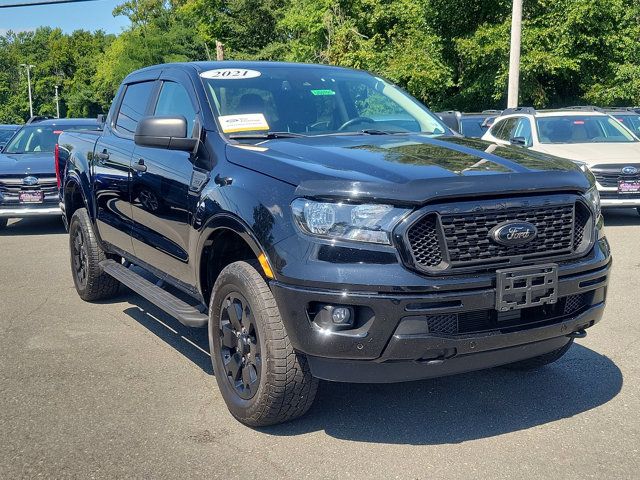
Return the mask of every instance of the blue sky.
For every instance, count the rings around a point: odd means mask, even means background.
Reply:
[[[53,5],[4,8],[0,8],[0,34],[4,34],[9,30],[19,31],[32,30],[40,26],[59,27],[65,32],[71,32],[77,29],[83,29],[93,31],[99,29],[104,30],[108,33],[118,33],[130,23],[126,17],[112,17],[112,9],[123,1],[119,0],[97,0],[95,1]],[[0,4],[15,3],[19,1],[27,2],[29,0],[0,0]]]

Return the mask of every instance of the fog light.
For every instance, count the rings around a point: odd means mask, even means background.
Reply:
[[[332,314],[332,321],[337,324],[345,324],[350,322],[351,317],[351,313],[349,308],[345,307],[334,307]]]
[[[341,330],[350,329],[354,327],[355,316],[353,307],[332,305],[320,304],[312,315],[313,322],[320,327],[327,330]]]

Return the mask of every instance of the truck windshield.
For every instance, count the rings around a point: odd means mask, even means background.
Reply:
[[[46,152],[53,152],[59,136],[63,129],[62,127],[53,125],[28,125],[21,128],[2,153],[15,154],[33,153]],[[88,125],[65,125],[63,130],[72,129],[83,129],[96,128]]]
[[[562,144],[571,143],[628,143],[639,141],[613,118],[603,115],[568,115],[566,116],[559,116],[541,117],[536,120],[540,143],[549,144],[558,143]]]
[[[397,87],[382,79],[364,72],[313,66],[261,66],[253,69],[231,68],[209,70],[201,74],[213,110],[223,133],[238,137],[238,132],[260,134],[271,132],[287,132],[292,134],[313,135],[368,133],[383,133],[420,132],[435,136],[451,134],[450,130],[433,114],[416,100]]]

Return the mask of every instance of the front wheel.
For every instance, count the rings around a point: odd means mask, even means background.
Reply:
[[[245,261],[229,264],[220,274],[214,285],[210,306],[209,337],[210,349],[215,376],[221,393],[232,415],[241,422],[252,427],[271,425],[284,422],[303,415],[312,406],[319,382],[311,374],[305,356],[295,352],[290,343],[275,300],[266,282],[254,267]]]
[[[539,356],[509,364],[503,366],[504,368],[516,370],[533,370],[554,362],[558,360],[565,355],[572,345],[574,339],[570,339],[567,344],[560,348]]]

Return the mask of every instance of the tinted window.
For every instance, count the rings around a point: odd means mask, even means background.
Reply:
[[[26,153],[53,152],[59,136],[63,130],[79,129],[82,130],[96,129],[98,125],[64,125],[64,127],[51,125],[39,125],[35,124],[26,126],[21,129],[7,146],[3,153],[21,154]]]
[[[511,133],[514,129],[518,121],[518,118],[509,118],[496,123],[492,129],[492,135],[497,138],[501,140],[508,141],[512,138]]]
[[[157,116],[182,116],[188,121],[188,133],[191,134],[196,113],[187,90],[180,84],[173,82],[164,82],[157,103],[154,114]]]
[[[532,135],[531,124],[528,118],[520,118],[516,126],[511,138],[519,137],[524,138],[526,142],[525,146],[531,146],[533,142],[532,141]]]
[[[131,84],[127,86],[116,120],[116,129],[124,133],[134,135],[137,125],[141,118],[145,116],[147,106],[154,86],[154,82],[142,82],[144,83]]]
[[[485,118],[483,117],[469,117],[467,118],[463,117],[460,122],[461,124],[461,132],[464,136],[474,138],[479,138],[483,136],[487,129],[483,126]]]
[[[12,137],[15,132],[15,130],[4,129],[0,129],[0,144],[4,144],[5,143]]]
[[[616,119],[622,123],[637,136],[640,132],[640,115],[613,115]]]
[[[637,141],[628,131],[621,126],[619,122],[609,116],[599,115],[570,115],[565,116],[556,116],[544,117],[536,119],[540,143],[628,143]]]

